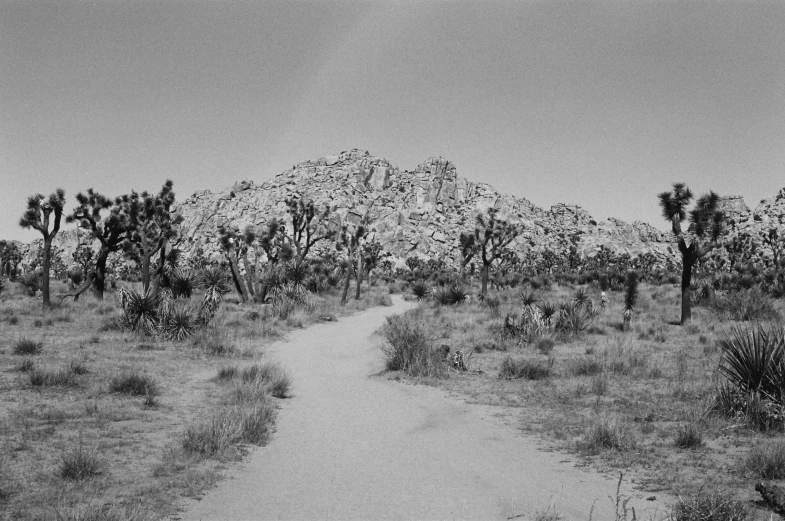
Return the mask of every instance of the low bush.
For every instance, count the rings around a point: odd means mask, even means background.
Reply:
[[[703,492],[687,499],[680,498],[679,503],[674,506],[670,517],[671,521],[745,521],[748,517],[748,511],[743,503],[718,492],[708,493]]]
[[[780,480],[785,479],[785,441],[781,440],[777,440],[766,443],[754,445],[742,463],[742,467],[745,472],[752,474],[757,478],[768,480]]]
[[[243,370],[240,376],[243,382],[248,383],[259,383],[269,389],[270,394],[278,398],[287,398],[291,385],[291,379],[287,373],[277,364],[269,363],[264,364],[257,364]]]
[[[13,349],[13,353],[17,355],[36,355],[40,353],[42,348],[42,343],[33,341],[29,339],[24,338],[19,340],[14,344]]]
[[[548,354],[552,351],[555,346],[554,340],[547,338],[542,338],[537,341],[536,348],[540,353],[544,354]]]
[[[31,371],[34,367],[34,362],[31,358],[26,358],[14,366],[14,370],[18,372],[27,372]]]
[[[193,336],[191,341],[193,346],[203,349],[207,354],[215,356],[229,356],[237,352],[234,342],[225,330],[217,328],[208,328],[200,331]]]
[[[741,321],[757,321],[778,320],[780,317],[772,302],[771,298],[758,288],[734,291],[722,296],[715,296],[708,301],[708,307],[723,319]]]
[[[411,311],[400,315],[395,315],[388,317],[386,323],[382,328],[382,333],[387,343],[382,348],[385,358],[385,366],[387,370],[393,371],[402,370],[414,376],[439,376],[444,370],[442,361],[438,353],[431,348],[431,343],[422,324],[416,320]]]
[[[514,358],[508,355],[502,362],[499,373],[499,378],[514,379],[523,378],[529,380],[540,380],[550,377],[554,360],[551,358],[546,362],[539,361],[522,358]]]
[[[112,378],[109,385],[110,392],[112,392],[134,396],[139,396],[154,397],[159,395],[159,388],[157,383],[152,377],[134,371],[118,375]]]

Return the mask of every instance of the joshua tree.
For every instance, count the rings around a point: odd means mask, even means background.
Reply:
[[[460,279],[463,280],[465,275],[465,269],[474,257],[477,252],[477,243],[475,234],[464,232],[462,232],[459,237],[459,243],[461,256],[460,273]]]
[[[380,258],[382,254],[382,246],[375,239],[363,245],[362,249],[363,253],[363,263],[367,275],[369,289],[371,285],[371,272],[376,269],[379,263]]]
[[[520,227],[498,217],[498,211],[492,208],[488,210],[487,215],[479,214],[476,219],[475,238],[483,265],[481,294],[486,295],[490,267],[493,262],[502,258],[505,249],[522,231]]]
[[[638,274],[634,271],[627,272],[625,287],[625,309],[623,313],[623,330],[625,331],[629,330],[631,317],[638,297]]]
[[[252,226],[248,226],[243,230],[242,241],[240,244],[240,254],[242,257],[245,270],[245,278],[250,297],[253,299],[255,296],[254,284],[255,278],[255,271],[253,267],[249,262],[248,257],[248,250],[252,248],[257,238],[256,232]]]
[[[687,207],[694,196],[685,183],[674,183],[672,191],[659,194],[659,199],[663,217],[671,223],[673,233],[676,238],[679,250],[682,256],[682,274],[681,291],[682,295],[681,318],[680,323],[684,326],[691,318],[690,291],[693,268],[698,260],[704,255],[716,247],[722,233],[725,218],[723,212],[718,209],[719,196],[712,191],[700,197],[693,208],[689,213],[689,226],[685,232],[682,228],[682,223],[687,217]]]
[[[165,246],[166,242],[176,237],[176,227],[182,220],[181,216],[172,212],[171,208],[175,200],[175,195],[172,189],[173,184],[171,180],[167,180],[158,194],[152,194],[145,191],[140,194],[133,192],[120,198],[121,211],[128,215],[130,228],[126,244],[126,248],[133,249],[140,259],[142,271],[142,280],[145,291],[150,287],[150,261]],[[160,282],[159,277],[155,278],[154,289]]]
[[[249,292],[244,286],[243,280],[240,274],[237,262],[238,253],[236,247],[240,240],[234,231],[224,226],[218,228],[220,243],[230,267],[231,272],[234,284],[243,302],[247,302]]]
[[[40,232],[43,237],[43,258],[41,288],[43,299],[43,306],[48,308],[51,304],[50,299],[49,282],[52,241],[59,231],[65,202],[65,193],[63,189],[58,189],[46,199],[42,194],[37,194],[28,198],[27,208],[19,222],[20,226],[24,228],[32,228]]]
[[[341,302],[342,305],[346,303],[350,283],[352,267],[355,262],[357,263],[356,269],[359,274],[362,269],[362,256],[359,252],[361,251],[361,241],[366,235],[366,228],[362,225],[358,225],[352,233],[348,227],[344,225],[338,238],[337,247],[340,250],[345,248],[347,252],[346,269],[346,275]],[[359,299],[361,276],[357,274],[357,287],[355,299]]]
[[[287,237],[295,251],[295,264],[299,265],[304,261],[311,248],[320,241],[332,238],[336,233],[327,225],[330,213],[329,206],[320,212],[312,201],[305,202],[301,199],[295,198],[290,198],[285,201],[290,216],[292,228],[291,235]]]
[[[71,296],[76,297],[92,285],[94,296],[102,301],[105,288],[107,265],[107,260],[110,254],[121,250],[131,236],[132,228],[128,214],[121,209],[122,198],[117,198],[113,200],[95,192],[90,187],[86,194],[78,193],[76,197],[78,205],[66,219],[66,222],[78,222],[81,227],[90,231],[94,239],[99,241],[100,248],[95,261],[93,272],[87,278],[85,285],[71,292],[60,297]],[[102,217],[103,210],[109,212],[106,217]]]
[[[17,275],[18,266],[22,259],[21,253],[15,243],[2,240],[0,243],[0,278],[6,275],[8,276],[10,280],[15,280]]]
[[[779,272],[782,254],[785,249],[785,237],[780,232],[779,227],[771,226],[767,230],[760,233],[763,243],[771,248],[773,259],[773,265],[775,272]]]

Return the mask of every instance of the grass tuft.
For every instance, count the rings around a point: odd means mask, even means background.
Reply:
[[[703,446],[703,442],[702,431],[699,426],[693,423],[689,423],[680,427],[677,431],[674,442],[675,446],[682,449],[697,449]]]
[[[109,387],[111,392],[135,396],[155,397],[159,395],[159,390],[157,382],[151,377],[135,371],[119,374],[111,379]]]
[[[43,344],[29,339],[24,338],[19,340],[14,344],[13,349],[13,353],[17,355],[35,355],[40,354]]]
[[[539,380],[547,378],[551,375],[551,371],[553,364],[553,358],[549,358],[548,362],[536,361],[523,358],[514,358],[508,355],[502,362],[499,373],[499,378],[514,379],[523,378],[529,380]]]
[[[61,455],[61,461],[59,469],[59,475],[65,479],[79,481],[91,478],[102,473],[103,469],[103,463],[99,458],[96,450],[86,450],[81,442],[78,447],[70,452]]]
[[[742,467],[746,472],[751,473],[757,477],[768,480],[780,480],[785,479],[785,441],[778,440],[767,443],[754,445],[742,463]]]

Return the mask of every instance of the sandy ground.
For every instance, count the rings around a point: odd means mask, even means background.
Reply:
[[[487,407],[466,404],[437,389],[371,377],[383,368],[379,338],[370,336],[383,324],[385,317],[410,307],[399,296],[392,307],[371,309],[360,314],[292,333],[289,340],[273,345],[268,352],[271,358],[279,361],[293,374],[293,397],[282,403],[276,435],[268,446],[254,451],[230,476],[198,502],[189,500],[180,520],[338,519],[343,520],[408,519],[533,519],[551,506],[565,520],[588,520],[591,511],[594,521],[615,520],[615,479],[576,466],[569,456],[540,450],[535,439],[521,435],[519,430],[505,424]],[[640,520],[662,519],[665,506],[646,499],[648,495],[622,487]]]

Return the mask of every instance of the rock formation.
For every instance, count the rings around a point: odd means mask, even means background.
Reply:
[[[263,224],[270,216],[285,216],[285,198],[295,196],[313,200],[320,206],[329,205],[333,211],[333,226],[366,218],[371,222],[369,238],[379,241],[384,250],[401,259],[414,255],[426,258],[440,258],[453,265],[459,256],[457,242],[460,232],[473,229],[475,214],[494,207],[510,221],[522,224],[525,231],[512,246],[521,255],[546,248],[563,250],[567,236],[580,232],[580,250],[590,257],[603,246],[616,252],[636,255],[648,252],[663,260],[674,257],[669,236],[644,223],[629,224],[616,219],[597,222],[580,206],[557,204],[546,211],[523,198],[500,194],[489,185],[470,181],[460,176],[454,164],[443,158],[430,158],[411,171],[400,170],[388,160],[356,149],[343,153],[301,163],[258,185],[249,180],[240,181],[222,192],[199,191],[177,206],[183,217],[180,248],[186,252],[186,257],[199,249],[205,254],[214,258],[218,256],[217,227],[224,224],[237,229]]]

